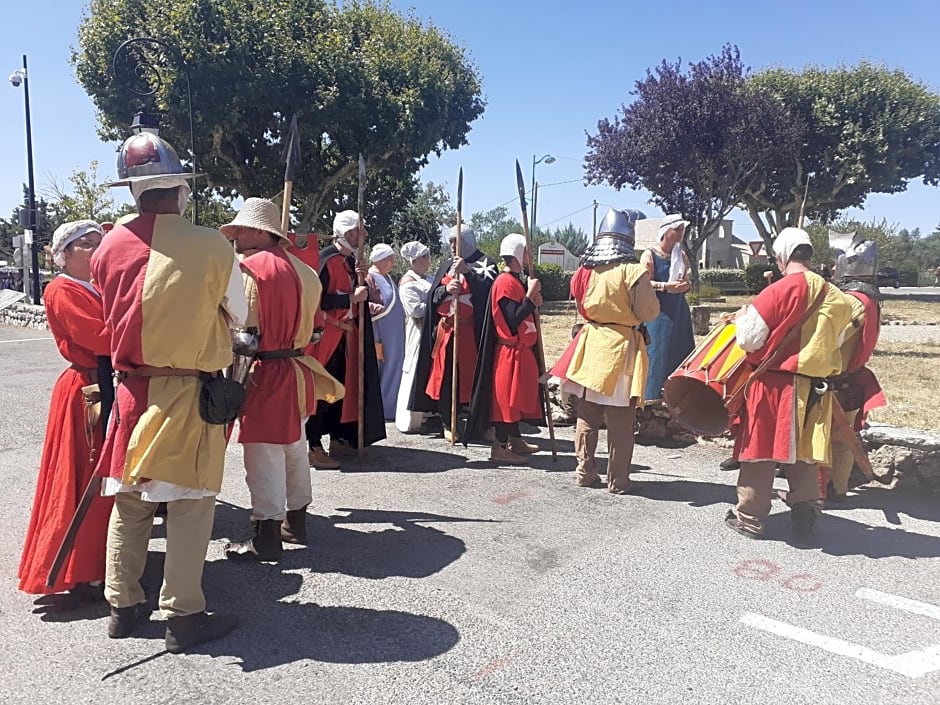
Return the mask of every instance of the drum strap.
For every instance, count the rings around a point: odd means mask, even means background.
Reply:
[[[825,283],[810,306],[771,354],[756,368],[750,374],[745,382],[726,402],[726,407],[733,408],[732,403],[736,401],[739,396],[745,396],[748,386],[779,358],[793,338],[798,334],[811,315],[818,311],[822,305],[828,292],[829,284]]]

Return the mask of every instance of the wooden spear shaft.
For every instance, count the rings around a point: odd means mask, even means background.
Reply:
[[[457,426],[459,387],[458,382],[459,332],[459,311],[460,291],[454,297],[454,301],[452,309],[453,315],[452,373],[451,386],[451,419],[450,423],[451,445],[455,445],[457,438]],[[459,172],[458,183],[456,217],[455,260],[461,257],[462,204],[463,173],[461,168]],[[455,280],[460,282],[460,275],[455,272]]]

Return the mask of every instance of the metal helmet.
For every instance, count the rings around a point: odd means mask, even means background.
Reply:
[[[155,178],[176,175],[186,178],[195,176],[190,172],[186,172],[183,167],[176,151],[170,144],[152,132],[142,131],[127,139],[122,146],[117,159],[118,180],[105,185],[112,186],[129,185],[133,183]]]
[[[621,210],[610,209],[599,226],[597,235],[592,246],[585,252],[581,259],[581,265],[590,268],[604,264],[622,261],[635,261],[635,222],[646,217],[642,212],[632,209]]]
[[[833,275],[833,279],[836,283],[854,280],[875,283],[878,266],[878,250],[876,241],[867,239],[862,235],[855,233],[842,234],[830,233],[829,237],[830,245],[835,255],[835,265]]]

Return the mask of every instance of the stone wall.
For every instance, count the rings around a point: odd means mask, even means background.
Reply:
[[[23,303],[17,303],[6,307],[0,310],[0,325],[12,326],[29,328],[41,330],[46,330],[47,326],[44,307]]]

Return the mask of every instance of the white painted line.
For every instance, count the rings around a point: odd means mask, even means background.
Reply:
[[[835,654],[855,659],[912,678],[916,678],[940,669],[940,644],[894,656],[882,653],[861,645],[824,635],[754,613],[747,613],[741,617],[741,622],[764,631],[828,651]]]
[[[44,340],[51,340],[54,338],[50,337],[36,338],[18,339],[0,340],[0,343],[29,342]]]
[[[887,605],[896,609],[920,615],[929,617],[936,620],[940,620],[940,606],[922,602],[867,588],[861,588],[855,592],[856,597]]]

